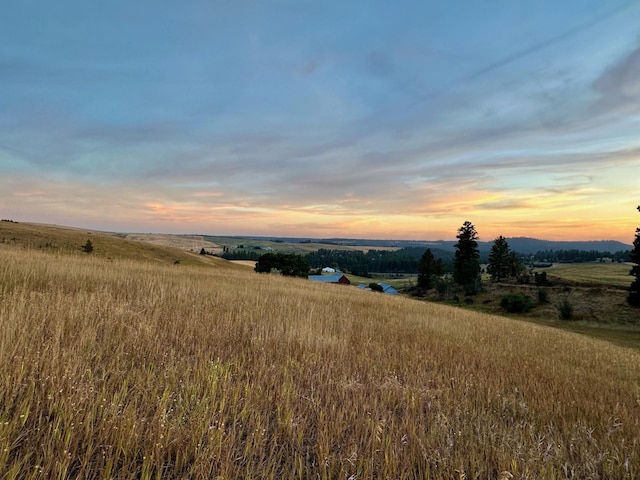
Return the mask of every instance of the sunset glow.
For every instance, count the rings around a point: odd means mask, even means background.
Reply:
[[[617,240],[630,244],[640,219],[636,208],[640,200],[640,3],[636,1],[584,2],[390,2],[379,5],[369,2],[84,2],[15,2],[4,7],[0,22],[0,217],[126,232],[450,240],[465,220],[473,221],[482,239],[524,236],[555,240]]]

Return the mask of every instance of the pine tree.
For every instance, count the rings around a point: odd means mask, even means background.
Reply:
[[[627,299],[629,305],[636,307],[640,307],[640,226],[636,230],[635,238],[633,244],[634,247],[631,252],[630,257],[631,261],[635,263],[630,272],[635,278],[629,288],[629,293]],[[638,211],[640,211],[640,206],[638,206]]]
[[[419,272],[418,279],[418,287],[425,290],[430,290],[433,286],[433,280],[434,276],[442,275],[443,268],[441,259],[436,260],[430,249],[427,249],[422,256],[419,262],[418,268]]]
[[[492,280],[499,281],[509,276],[512,269],[511,265],[513,258],[507,241],[503,236],[499,236],[494,242],[489,255],[489,262],[487,268],[487,272],[491,275]]]
[[[92,253],[94,249],[92,242],[89,238],[83,246],[82,245],[82,250],[86,253]]]
[[[474,226],[471,222],[465,221],[463,225],[459,228],[457,237],[458,241],[455,246],[454,273],[454,279],[457,284],[463,286],[467,294],[472,294],[476,293],[478,287],[480,270],[478,243],[478,236]]]

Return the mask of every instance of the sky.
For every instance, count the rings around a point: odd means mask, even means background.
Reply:
[[[467,219],[475,225],[481,240],[522,236],[553,240],[617,240],[630,244],[640,220],[636,206],[640,204],[640,0],[475,0],[429,1],[111,0],[107,2],[25,0],[4,3],[0,17],[0,217],[17,221],[47,223],[121,232],[450,240]]]

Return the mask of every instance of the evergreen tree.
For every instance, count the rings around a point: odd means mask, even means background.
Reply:
[[[635,264],[629,273],[635,277],[629,288],[629,293],[627,299],[629,305],[636,307],[640,307],[640,226],[636,230],[635,238],[633,244],[633,248],[630,254],[630,259]],[[638,206],[638,211],[640,211],[640,206]]]
[[[465,221],[463,225],[458,229],[458,233],[456,237],[458,241],[455,245],[454,271],[453,275],[455,282],[465,288],[466,293],[471,294],[476,293],[478,285],[480,271],[478,241],[478,236],[474,226],[471,222]]]
[[[86,253],[92,253],[94,250],[94,248],[91,240],[89,238],[83,246],[82,245],[82,250]]]
[[[509,276],[516,277],[522,273],[525,268],[522,261],[516,252],[511,250],[509,254],[509,263],[510,269]]]
[[[503,236],[499,236],[494,242],[491,248],[487,269],[487,273],[491,275],[492,280],[499,281],[510,276],[512,268],[511,264],[513,259],[508,243]]]
[[[425,290],[430,290],[433,286],[433,280],[435,276],[440,276],[443,272],[442,260],[436,260],[430,249],[427,249],[424,253],[419,262],[418,268],[419,272],[418,279],[418,287]]]

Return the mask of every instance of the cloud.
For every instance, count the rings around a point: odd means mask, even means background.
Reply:
[[[596,106],[597,109],[606,111],[623,109],[627,110],[632,109],[636,111],[640,110],[640,46],[638,46],[627,54],[603,72],[601,76],[594,81],[593,86],[595,90],[600,96],[599,100]]]

